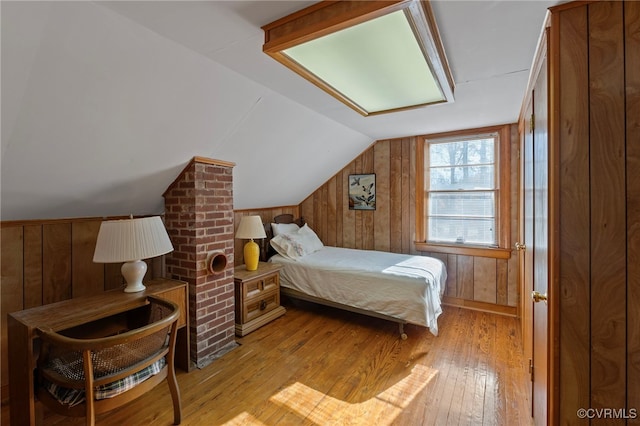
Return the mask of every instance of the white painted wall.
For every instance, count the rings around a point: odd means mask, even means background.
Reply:
[[[237,163],[234,169],[234,207],[238,209],[297,204],[374,141],[293,101],[98,4],[85,2],[1,2],[2,127],[0,219],[9,220],[161,213],[164,209],[162,193],[193,156],[203,156]]]

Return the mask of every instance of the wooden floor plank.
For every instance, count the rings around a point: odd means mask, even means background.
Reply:
[[[438,406],[438,412],[436,420],[436,424],[460,424],[462,414],[466,411],[462,405],[465,395],[471,391],[466,388],[467,378],[469,371],[469,361],[472,351],[474,330],[477,326],[476,321],[479,314],[471,315],[466,311],[459,310],[462,315],[457,320],[466,325],[458,330],[456,345],[454,349],[454,357],[452,360],[452,368],[453,370],[448,379],[452,384],[452,397],[449,405],[444,405]]]
[[[491,425],[500,424],[501,418],[500,412],[503,406],[499,404],[499,393],[498,395],[499,385],[497,374],[496,353],[497,349],[496,344],[496,335],[498,331],[496,322],[490,319],[489,322],[490,329],[488,334],[487,343],[488,345],[486,349],[485,356],[487,364],[487,375],[486,386],[484,391],[483,414],[483,425]],[[491,413],[495,413],[492,419]]]
[[[523,356],[522,347],[522,339],[519,328],[513,329],[510,322],[505,321],[505,317],[499,317],[495,319],[500,327],[497,333],[504,348],[499,352],[501,361],[499,364],[500,369],[504,371],[504,379],[499,382],[504,386],[507,404],[506,405],[506,424],[532,424],[531,411],[531,384],[528,373],[528,367]],[[521,405],[523,401],[526,401],[526,406]]]
[[[405,328],[409,337],[405,342],[398,337],[397,325],[386,321],[300,302],[294,304],[286,302],[287,313],[271,323],[237,340],[238,346],[206,367],[178,375],[183,407],[183,425],[393,425],[531,425],[528,385],[517,319],[447,306],[439,321],[440,331],[436,338],[425,328],[409,325]],[[170,425],[174,419],[167,385],[161,385],[148,394],[119,409],[98,418],[97,425]],[[82,425],[83,419],[69,419],[45,412],[44,425]],[[8,424],[8,407],[2,406],[2,424]]]
[[[449,321],[451,325],[449,332],[441,332],[437,338],[429,334],[419,339],[419,344],[416,348],[414,357],[416,365],[425,365],[432,373],[425,384],[422,393],[410,407],[416,407],[415,412],[404,409],[398,419],[399,423],[406,424],[416,424],[433,425],[438,425],[438,416],[446,420],[453,396],[457,374],[455,367],[456,348],[458,344],[461,323],[454,318],[446,318],[452,316],[458,316],[461,310],[450,310],[441,317],[440,323]]]

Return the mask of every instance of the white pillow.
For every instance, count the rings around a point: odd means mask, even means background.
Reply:
[[[298,231],[298,234],[304,235],[304,245],[308,247],[309,252],[314,252],[320,249],[324,246],[322,242],[314,231],[305,223],[302,228]]]
[[[295,260],[318,250],[324,246],[315,233],[305,225],[304,227],[296,231],[277,235],[270,242],[271,246],[275,249],[277,253],[285,257]]]
[[[292,236],[293,232],[288,234],[280,234],[276,236],[270,240],[270,244],[274,249],[277,253],[284,257],[295,260],[307,254],[304,250],[303,246],[298,242],[296,238]]]
[[[299,227],[298,225],[294,223],[280,224],[275,223],[271,223],[271,227],[273,234],[274,237],[279,235],[288,233],[298,231]]]

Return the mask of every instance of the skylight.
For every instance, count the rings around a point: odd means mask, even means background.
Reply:
[[[453,101],[453,82],[428,3],[416,1],[358,2],[340,1],[318,3],[264,27],[265,33],[264,51],[314,84],[365,116],[395,111],[437,103]]]

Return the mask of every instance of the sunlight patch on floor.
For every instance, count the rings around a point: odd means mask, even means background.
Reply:
[[[337,398],[332,397],[298,382],[291,385],[271,397],[270,401],[281,406],[285,406],[300,417],[316,424],[331,424],[334,420],[349,424],[369,424],[371,419],[375,417],[377,425],[387,425],[392,424],[394,420],[403,409],[408,406],[418,393],[436,376],[438,371],[421,365],[415,365],[409,375],[378,394],[364,401],[351,403]]]
[[[259,425],[266,426],[266,425],[247,412],[243,412],[227,422],[224,423],[224,426],[243,425],[252,425],[257,426]]]

